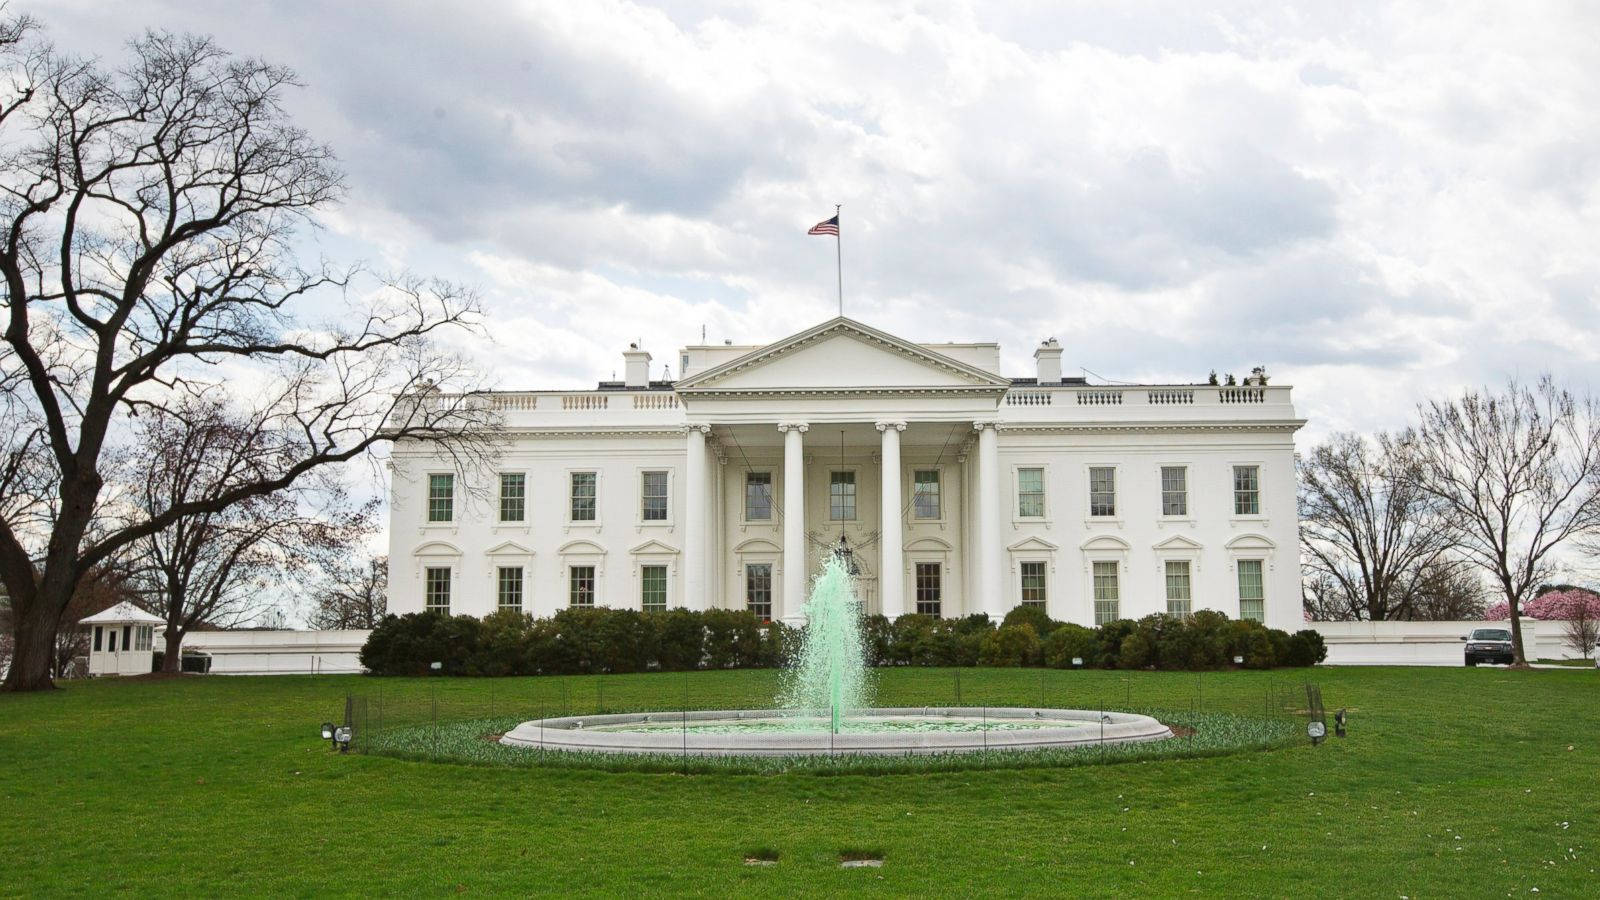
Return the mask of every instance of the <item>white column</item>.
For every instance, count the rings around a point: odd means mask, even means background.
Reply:
[[[978,587],[977,609],[988,614],[997,621],[1005,615],[1004,575],[1001,548],[1000,511],[1005,491],[1001,484],[996,429],[993,422],[977,422],[974,427],[978,430],[978,488],[977,492],[979,544]]]
[[[803,435],[810,427],[803,423],[782,423],[777,426],[785,436],[784,450],[783,533],[783,591],[779,609],[774,611],[776,616],[792,626],[804,624],[802,608],[805,601],[807,578],[805,526],[804,459]]]
[[[708,471],[706,437],[710,430],[709,425],[690,425],[687,429],[687,457],[685,477],[684,556],[685,578],[685,590],[684,605],[690,609],[708,609],[706,566],[708,539],[706,524]]]
[[[880,577],[881,614],[892,620],[906,611],[903,571],[902,505],[901,490],[900,433],[907,427],[905,422],[877,422],[876,427],[882,433],[880,493],[881,498]]]

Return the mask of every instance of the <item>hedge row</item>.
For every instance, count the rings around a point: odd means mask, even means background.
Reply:
[[[384,617],[361,650],[361,662],[374,675],[424,675],[439,661],[443,674],[476,676],[621,673],[643,671],[776,667],[784,665],[801,632],[778,623],[761,623],[748,612],[728,610],[650,612],[596,608],[563,610],[544,620],[513,612],[498,612],[484,618],[428,612]],[[911,614],[891,621],[880,615],[865,617],[863,627],[868,658],[875,666],[1039,666],[1100,668],[1201,670],[1231,667],[1237,657],[1245,668],[1315,665],[1327,656],[1320,634],[1309,630],[1291,634],[1205,610],[1184,618],[1153,614],[1137,621],[1121,620],[1096,628],[1052,621],[1037,608],[1018,607],[998,627],[984,614],[949,620]]]

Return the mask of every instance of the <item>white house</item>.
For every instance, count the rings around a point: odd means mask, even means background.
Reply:
[[[842,316],[767,346],[697,345],[680,350],[677,381],[649,379],[650,353],[635,346],[624,353],[626,378],[587,390],[496,393],[488,401],[503,415],[509,443],[493,472],[458,471],[426,444],[400,441],[392,458],[390,609],[399,613],[431,608],[478,615],[511,606],[543,617],[564,606],[744,608],[798,622],[808,581],[826,555],[843,548],[858,567],[864,602],[870,612],[1002,616],[1019,603],[1039,604],[1054,618],[1082,623],[1208,608],[1290,629],[1302,623],[1292,436],[1299,427],[1286,385],[1092,386],[1061,375],[1061,346],[1053,338],[1038,346],[1035,377],[1004,377],[995,343],[914,344]]]

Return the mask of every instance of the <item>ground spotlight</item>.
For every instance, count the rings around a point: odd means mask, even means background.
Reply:
[[[332,741],[334,738],[335,725],[331,722],[324,722],[321,726],[321,739]]]
[[[1244,661],[1244,657],[1241,655],[1237,655],[1233,657],[1233,661],[1235,665],[1243,665]]]
[[[1340,708],[1335,715],[1335,732],[1336,736],[1341,738],[1346,737],[1346,708]]]
[[[334,729],[332,740],[341,753],[348,752],[352,735],[352,729],[347,724]]]
[[[1083,664],[1083,657],[1073,657],[1071,661],[1073,668],[1082,668]]]

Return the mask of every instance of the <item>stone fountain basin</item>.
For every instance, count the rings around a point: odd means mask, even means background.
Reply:
[[[908,707],[853,710],[846,728],[837,734],[831,733],[826,719],[796,716],[784,709],[630,713],[549,718],[524,722],[500,738],[502,744],[523,748],[600,753],[717,756],[799,756],[847,754],[890,755],[962,753],[990,750],[1017,751],[1160,740],[1174,736],[1168,727],[1151,717],[1134,713],[1006,707]]]

